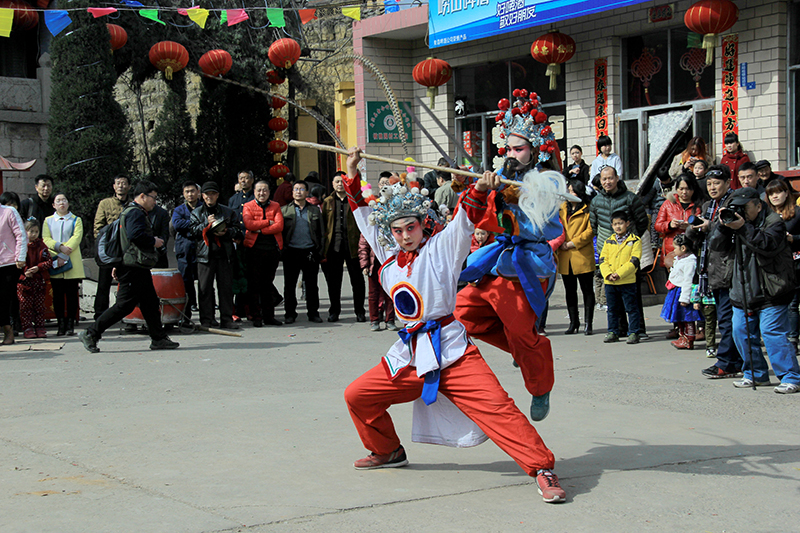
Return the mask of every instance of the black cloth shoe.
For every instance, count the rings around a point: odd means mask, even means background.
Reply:
[[[313,316],[309,317],[309,319],[310,322],[318,323],[322,323],[323,321],[320,316]],[[331,321],[330,318],[329,316],[329,321]]]
[[[330,314],[327,319],[327,321],[332,323],[337,322],[338,322],[339,318],[339,315],[337,314]]]
[[[234,322],[223,322],[219,327],[223,329],[236,330],[240,329],[240,326]]]
[[[296,319],[296,317],[287,317],[289,316],[285,317],[284,322],[286,324],[291,324],[295,323]]]
[[[269,319],[264,319],[264,323],[265,325],[274,326],[282,326],[283,322],[274,318],[267,318]]]
[[[56,335],[58,336],[62,336],[66,335],[66,319],[60,318],[58,318],[57,321],[58,327]]]
[[[71,319],[66,319],[66,335],[69,336],[74,336],[75,334],[74,325],[75,327],[75,319],[69,318]]]
[[[253,319],[252,322],[253,327],[258,328],[259,328],[263,327],[264,323],[262,319]]]
[[[167,350],[176,349],[180,346],[179,343],[172,341],[169,337],[165,337],[165,338],[157,340],[152,340],[150,346],[150,350]]]
[[[366,317],[364,313],[356,313],[356,321],[359,322],[366,322]]]
[[[97,345],[97,341],[89,334],[88,330],[83,330],[78,336],[86,350],[92,353],[99,353],[100,351]]]

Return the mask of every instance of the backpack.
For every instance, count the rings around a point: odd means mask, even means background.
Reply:
[[[115,266],[122,263],[123,253],[120,236],[120,223],[122,216],[112,223],[105,226],[99,231],[95,244],[95,259],[98,266]]]

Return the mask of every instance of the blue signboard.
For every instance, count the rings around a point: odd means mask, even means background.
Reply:
[[[483,38],[610,10],[641,3],[647,0],[477,0],[429,0],[429,48],[435,48]]]

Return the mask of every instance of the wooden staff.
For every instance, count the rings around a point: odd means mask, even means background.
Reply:
[[[400,166],[404,167],[411,166],[443,171],[453,174],[476,178],[480,178],[484,175],[473,172],[459,169],[423,163],[406,161],[368,154],[361,151],[360,156],[364,159],[373,160]],[[349,155],[349,151],[333,146],[323,145],[315,143],[295,140],[291,140],[287,143],[293,147],[314,149],[320,151],[326,151],[344,155]],[[509,180],[504,178],[500,178],[500,182],[505,184],[519,187],[521,182]]]

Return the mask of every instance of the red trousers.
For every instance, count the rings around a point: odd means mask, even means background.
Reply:
[[[521,413],[484,360],[476,346],[470,344],[464,356],[441,372],[439,391],[480,427],[489,438],[517,462],[526,473],[535,476],[538,469],[553,469],[554,457],[526,416]],[[382,363],[366,372],[347,387],[344,395],[351,416],[365,448],[379,455],[388,454],[400,446],[400,442],[387,409],[394,404],[410,402],[420,397],[424,380],[416,375],[416,369],[410,366],[400,371],[394,380],[390,380]]]
[[[369,283],[368,298],[370,322],[380,322],[385,315],[385,322],[395,321],[395,313],[392,300],[386,293],[380,283],[379,269],[374,267],[374,273],[368,277]]]
[[[45,303],[46,287],[44,279],[29,279],[21,282],[17,286],[17,294],[19,302],[20,316],[20,324],[23,330],[40,328],[44,328],[45,324]]]
[[[477,286],[469,285],[458,292],[454,317],[464,325],[469,335],[510,353],[520,368],[526,388],[531,395],[540,396],[552,390],[554,382],[554,375],[552,351],[550,342],[546,337],[538,335],[535,324],[537,317],[531,307],[519,282],[501,277],[485,276]],[[547,282],[543,280],[542,285],[546,292]]]

